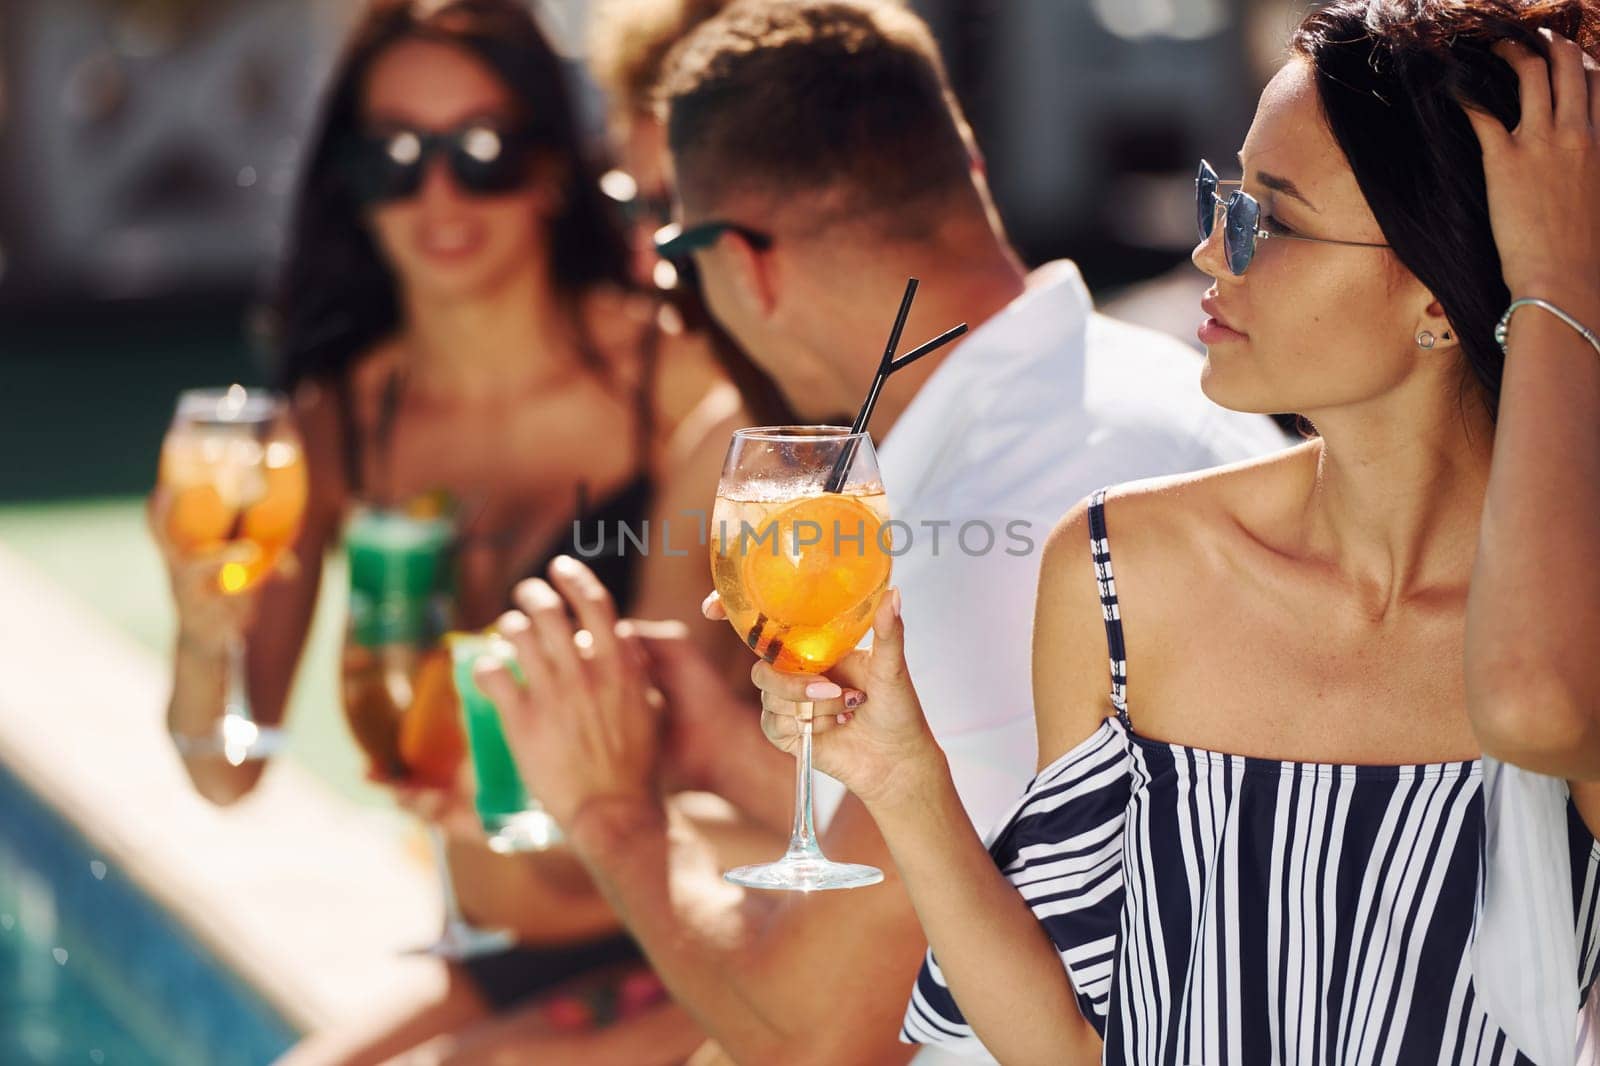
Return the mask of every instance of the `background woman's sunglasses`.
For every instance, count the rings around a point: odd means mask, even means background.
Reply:
[[[1219,203],[1224,207],[1223,249],[1230,270],[1235,276],[1244,274],[1253,259],[1259,240],[1284,239],[1353,247],[1386,248],[1390,245],[1316,238],[1267,230],[1260,227],[1261,208],[1258,201],[1239,187],[1243,182],[1220,179],[1209,163],[1202,159],[1196,181],[1196,211],[1199,234],[1202,242],[1209,240],[1215,225],[1216,209]],[[1218,194],[1219,186],[1236,186],[1225,202]]]
[[[440,132],[403,128],[361,135],[354,140],[347,156],[346,167],[355,194],[363,203],[372,204],[409,198],[419,193],[430,160],[444,153],[452,177],[461,190],[471,195],[487,196],[505,193],[521,187],[528,181],[530,158],[538,140],[530,129],[504,130],[483,122],[473,122],[453,130]]]

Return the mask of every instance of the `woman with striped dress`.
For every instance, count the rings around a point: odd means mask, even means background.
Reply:
[[[1264,92],[1232,184],[1201,167],[1196,265],[1216,281],[1205,300],[1206,394],[1234,410],[1301,412],[1317,435],[1300,447],[1259,461],[1100,492],[1065,517],[1047,543],[1033,625],[1040,773],[987,842],[967,823],[904,666],[897,594],[884,598],[871,652],[857,652],[831,674],[838,689],[757,666],[769,739],[793,747],[797,705],[817,693],[815,762],[862,797],[888,842],[932,947],[905,1016],[904,1038],[1009,1063],[1526,1063],[1532,1059],[1482,989],[1543,976],[1502,972],[1473,952],[1485,910],[1485,753],[1567,781],[1542,877],[1560,889],[1555,923],[1577,961],[1528,952],[1566,991],[1552,1008],[1570,1036],[1600,963],[1600,787],[1600,708],[1592,649],[1600,628],[1600,356],[1600,298],[1600,73],[1592,72],[1600,15],[1591,0],[1343,0],[1309,15],[1294,37],[1291,59]]]

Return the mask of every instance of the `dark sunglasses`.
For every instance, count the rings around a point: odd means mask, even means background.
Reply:
[[[695,251],[711,247],[725,233],[734,233],[740,236],[759,252],[771,249],[774,240],[770,234],[726,220],[712,220],[686,228],[677,223],[670,223],[655,232],[654,239],[656,251],[662,258],[676,262],[686,259]]]
[[[443,153],[455,183],[469,195],[485,196],[506,193],[524,186],[529,178],[531,156],[539,141],[531,128],[508,130],[477,120],[446,132],[401,128],[356,136],[346,152],[345,169],[354,193],[363,203],[374,204],[413,197],[419,192],[430,160]]]
[[[1261,228],[1261,207],[1258,201],[1240,188],[1242,181],[1222,180],[1208,162],[1201,160],[1196,183],[1196,215],[1201,242],[1209,240],[1214,229],[1217,205],[1224,206],[1223,248],[1230,271],[1235,275],[1243,275],[1253,259],[1259,241],[1271,239],[1283,239],[1353,247],[1386,248],[1390,245],[1316,238]],[[1225,202],[1218,194],[1220,186],[1235,186],[1234,190]]]

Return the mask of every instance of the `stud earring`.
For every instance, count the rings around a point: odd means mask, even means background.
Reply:
[[[1432,332],[1424,330],[1418,333],[1416,337],[1416,342],[1419,348],[1426,350],[1431,349],[1435,346],[1436,342],[1435,336]]]

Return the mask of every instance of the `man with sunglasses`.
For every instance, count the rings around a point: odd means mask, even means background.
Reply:
[[[1052,526],[1079,499],[1107,484],[1247,458],[1285,443],[1268,419],[1225,412],[1203,399],[1196,356],[1175,341],[1097,316],[1075,265],[1057,261],[1028,275],[1002,231],[971,136],[950,91],[928,27],[901,6],[864,0],[745,0],[703,25],[674,51],[661,87],[681,221],[660,234],[660,254],[698,269],[712,313],[773,377],[803,420],[830,421],[857,408],[872,377],[908,275],[921,279],[902,350],[965,321],[970,335],[889,379],[871,423],[893,514],[909,531],[893,565],[909,624],[905,653],[969,814],[980,829],[996,823],[1036,769],[1029,638],[1040,551]],[[667,707],[660,751],[649,751],[651,730],[614,729],[607,745],[536,743],[515,724],[526,715],[567,715],[608,700],[641,700],[618,721],[648,720],[640,685],[604,682],[638,669],[594,641],[557,671],[582,691],[551,706],[504,708],[516,755],[573,816],[569,841],[679,1002],[735,1062],[907,1062],[914,1052],[896,1039],[925,943],[912,907],[866,809],[835,789],[818,804],[828,855],[886,869],[885,884],[852,892],[731,896],[701,852],[670,828],[650,785],[656,773],[720,795],[777,833],[789,827],[792,765],[760,737],[750,695],[728,692],[681,638],[643,641]],[[574,563],[551,574],[587,629],[606,621],[594,585]],[[546,637],[557,622],[551,589],[528,582],[518,596]],[[570,655],[572,641],[542,640],[543,655]]]

